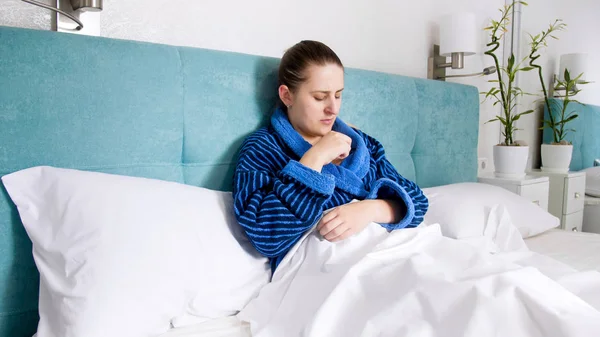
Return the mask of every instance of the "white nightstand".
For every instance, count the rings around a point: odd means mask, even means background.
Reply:
[[[549,178],[547,177],[527,176],[520,179],[507,179],[495,177],[492,173],[486,175],[482,175],[477,178],[479,182],[498,186],[510,191],[532,201],[534,203],[538,205],[545,210],[548,210],[549,192]]]
[[[557,217],[561,220],[561,228],[566,230],[577,231],[582,231],[584,201],[585,197],[585,173],[581,172],[556,173],[545,172],[540,170],[532,170],[529,174],[540,177],[548,177],[550,180],[550,192],[548,209],[550,213]]]

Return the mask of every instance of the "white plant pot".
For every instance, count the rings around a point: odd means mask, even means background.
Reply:
[[[495,169],[494,173],[496,177],[510,179],[518,179],[523,178],[526,174],[526,169],[529,153],[529,146],[507,146],[495,145],[493,149],[493,156]]]
[[[565,173],[569,171],[569,169],[572,157],[573,145],[561,145],[541,144],[541,153],[542,165],[541,170],[546,172],[557,173]]]

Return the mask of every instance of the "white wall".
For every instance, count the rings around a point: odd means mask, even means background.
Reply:
[[[100,14],[100,36],[200,47],[278,57],[290,46],[302,39],[314,39],[322,41],[334,49],[346,66],[386,72],[422,78],[427,76],[427,58],[432,50],[432,44],[439,41],[435,23],[441,15],[461,11],[473,11],[477,16],[478,23],[481,28],[487,25],[492,17],[498,19],[498,10],[506,0],[466,0],[444,1],[429,0],[413,1],[385,0],[332,0],[328,1],[238,0],[225,1],[203,0],[192,1],[174,0],[104,0],[104,10]],[[480,119],[479,156],[488,158],[491,170],[491,147],[498,142],[499,124],[482,124],[498,113],[491,103],[484,103],[481,107]],[[17,26],[30,24],[26,11],[39,11],[32,6],[16,0],[0,0],[20,8],[21,14],[6,21],[4,4],[0,10],[0,24]],[[481,53],[465,58],[465,68],[462,73],[481,71],[486,66],[492,65],[492,60]],[[489,89],[488,78],[477,77],[453,81],[477,86],[480,92]],[[480,43],[482,52],[485,44],[486,33],[482,30],[480,36]],[[47,29],[47,25],[41,24],[39,29]]]
[[[51,30],[51,11],[25,3],[20,0],[0,0],[0,25],[36,29]],[[54,0],[37,0],[46,4],[53,4]]]
[[[522,27],[521,56],[527,56],[529,52],[529,40],[527,33],[535,35],[543,30],[547,29],[548,25],[556,19],[562,19],[568,26],[566,30],[555,33],[559,40],[549,40],[547,49],[542,52],[538,63],[544,68],[543,74],[547,87],[551,85],[552,75],[558,72],[560,54],[575,53],[575,52],[588,53],[589,67],[586,75],[587,79],[596,82],[580,87],[583,91],[575,98],[586,104],[600,105],[600,61],[600,39],[598,35],[600,31],[600,22],[597,17],[600,13],[600,0],[579,0],[573,1],[551,0],[528,0],[529,6],[524,7],[522,14]],[[536,72],[527,72],[520,77],[520,86],[528,92],[540,94],[540,96],[523,100],[521,109],[531,109],[537,106],[536,113],[528,116],[519,123],[519,127],[524,129],[518,137],[532,145],[530,149],[530,167],[540,167],[539,150],[541,139],[541,133],[537,129],[541,124],[543,116],[543,110],[533,101],[541,97],[541,87]]]

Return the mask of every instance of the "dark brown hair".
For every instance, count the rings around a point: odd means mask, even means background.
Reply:
[[[284,54],[279,65],[278,76],[278,86],[285,85],[293,92],[305,81],[307,80],[305,70],[311,65],[319,65],[336,64],[343,68],[343,64],[335,52],[326,45],[318,41],[304,40],[289,48]],[[280,106],[285,110],[285,105],[279,100]]]

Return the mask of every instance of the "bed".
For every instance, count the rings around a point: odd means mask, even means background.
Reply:
[[[403,176],[416,181],[425,190],[431,204],[426,223],[414,229],[389,233],[380,226],[370,226],[354,240],[332,247],[309,230],[272,276],[265,259],[256,254],[231,215],[231,181],[237,151],[243,139],[267,120],[275,101],[277,59],[244,54],[4,27],[0,27],[0,175],[4,181],[0,188],[0,337],[87,336],[162,336],[166,337],[267,336],[334,336],[365,335],[422,335],[474,336],[524,327],[533,336],[578,336],[584,331],[600,331],[600,294],[594,269],[581,274],[574,268],[528,250],[524,242],[543,252],[554,236],[557,219],[508,191],[476,183],[479,112],[479,95],[475,87],[348,68],[345,72],[343,119],[382,141],[388,158]],[[406,291],[405,301],[383,308],[384,303],[365,300],[371,296],[381,296],[382,282],[392,281]],[[524,324],[497,325],[498,315]],[[376,266],[370,277],[352,274]],[[411,323],[399,328],[399,317],[409,317]],[[433,291],[414,292],[418,285],[432,287]],[[309,275],[322,278],[316,288]],[[389,267],[408,268],[395,275]],[[355,313],[341,308],[360,308]]]
[[[584,232],[600,233],[600,198],[587,195],[585,196],[584,207],[583,224],[582,228]]]
[[[566,231],[558,229],[554,229],[530,238],[524,241],[531,250],[545,255],[551,257],[582,271],[589,270],[596,270],[600,271],[600,234],[592,233]]]

